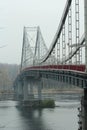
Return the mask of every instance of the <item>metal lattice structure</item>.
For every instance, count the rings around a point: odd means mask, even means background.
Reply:
[[[43,38],[39,27],[24,27],[23,40],[22,54],[21,63],[21,70],[25,68],[33,66],[39,64],[38,62],[41,57],[44,56],[48,49],[47,48]]]
[[[80,33],[80,25],[81,27],[80,18],[80,1],[78,0],[67,0],[62,17],[60,21],[60,23],[58,27],[57,31],[51,44],[49,50],[41,60],[40,58],[40,62],[42,63],[47,61],[50,57],[55,51],[55,56],[54,56],[56,61],[55,64],[73,64],[77,65],[84,64],[85,61],[81,61],[85,58],[82,58],[82,52],[85,53],[85,48],[81,48],[85,46],[83,45],[85,41],[85,37],[81,31]],[[75,13],[72,13],[72,10],[76,10],[74,11],[73,12]],[[81,38],[80,36],[81,33]],[[84,29],[84,26],[83,27]]]
[[[29,67],[37,66],[50,65],[66,65],[64,64],[70,65],[74,64],[75,65],[85,64],[85,59],[83,56],[82,58],[83,52],[85,56],[85,36],[84,34],[80,32],[80,25],[81,27],[80,18],[80,1],[78,0],[67,0],[63,13],[62,17],[61,18],[60,23],[58,27],[57,31],[51,44],[49,49],[47,49],[47,47],[45,43],[41,32],[39,27],[24,27],[23,40],[22,56],[21,61],[21,69],[23,69]],[[81,38],[80,36],[81,34]],[[83,27],[84,29],[84,26]]]

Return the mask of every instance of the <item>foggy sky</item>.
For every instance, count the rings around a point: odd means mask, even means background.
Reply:
[[[0,0],[0,47],[4,45],[6,45],[5,47],[1,48],[0,49],[0,63],[7,63],[11,64],[15,63],[16,64],[20,64],[21,58],[22,43],[23,35],[23,27],[26,26],[32,27],[35,26],[40,26],[43,37],[48,47],[49,47],[53,38],[58,27],[59,22],[61,18],[64,7],[65,6],[66,0]],[[82,9],[83,7],[83,3],[82,1],[80,6]]]

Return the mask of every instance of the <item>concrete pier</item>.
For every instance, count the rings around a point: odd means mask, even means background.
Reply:
[[[24,97],[23,101],[28,101],[29,100],[28,97],[28,81],[26,77],[24,77],[24,86],[23,87]]]
[[[23,100],[23,86],[21,81],[19,81],[18,84],[18,100]]]
[[[85,88],[84,91],[84,96],[82,105],[83,107],[83,111],[82,115],[83,119],[83,129],[81,130],[87,130],[87,88]]]
[[[78,114],[79,118],[79,123],[78,121],[79,125],[79,129],[77,130],[87,130],[87,88],[84,88],[84,96],[82,97],[81,104],[81,108],[79,108],[79,116]]]
[[[42,82],[40,80],[38,83],[38,100],[41,101],[42,99],[42,92],[41,94],[42,86]]]

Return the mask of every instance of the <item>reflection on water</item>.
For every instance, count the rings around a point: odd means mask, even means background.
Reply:
[[[39,109],[34,110],[30,109],[25,109],[17,107],[17,102],[13,101],[0,101],[0,130],[77,130],[78,128],[78,115],[77,117],[78,112],[77,108],[79,105],[79,101],[71,102],[72,101],[65,102],[65,101],[60,102],[56,102],[59,107],[57,107],[53,109],[43,109],[37,110]]]

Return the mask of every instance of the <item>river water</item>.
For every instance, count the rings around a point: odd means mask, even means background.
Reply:
[[[43,109],[34,109],[36,110],[29,109],[25,109],[17,107],[18,102],[14,101],[0,101],[0,130],[78,130],[78,109],[77,109],[80,105],[80,100],[74,99],[69,99],[69,95],[68,94],[68,99],[64,100],[57,100],[56,103],[57,107],[48,109],[47,108]]]

